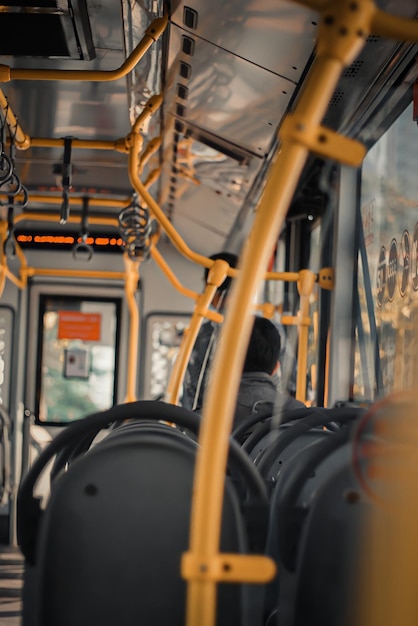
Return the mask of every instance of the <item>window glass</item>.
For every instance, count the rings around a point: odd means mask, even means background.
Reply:
[[[363,165],[361,187],[361,222],[359,240],[358,310],[353,394],[355,399],[373,400],[377,397],[392,391],[410,388],[417,379],[417,362],[418,337],[417,330],[418,280],[418,187],[416,142],[418,129],[412,118],[412,104],[368,153]]]
[[[146,336],[147,337],[145,374],[144,395],[145,399],[155,399],[162,398],[165,393],[172,374],[174,364],[178,353],[185,329],[188,327],[190,320],[190,315],[180,314],[166,314],[150,314],[147,319],[146,328]]]
[[[37,411],[38,421],[44,423],[67,423],[91,413],[111,407],[114,403],[117,336],[117,324],[119,312],[119,302],[48,296],[42,296],[40,300],[40,352],[38,360],[38,394]]]

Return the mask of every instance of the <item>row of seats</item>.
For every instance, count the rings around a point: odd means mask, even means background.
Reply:
[[[315,408],[294,410],[280,416],[262,417],[257,424],[255,416],[239,426],[234,433],[252,459],[269,489],[270,496],[269,519],[265,551],[277,564],[277,577],[267,586],[264,603],[264,623],[269,626],[301,626],[307,623],[324,626],[343,626],[349,616],[350,596],[355,568],[351,556],[359,554],[357,543],[366,500],[359,495],[359,486],[352,470],[351,453],[353,434],[365,410],[358,407],[345,406],[332,409]]]
[[[86,418],[63,431],[38,458],[20,487],[18,502],[18,539],[26,561],[22,626],[90,626],[94,623],[123,626],[184,625],[185,617],[186,584],[179,574],[180,556],[188,549],[190,510],[200,417],[195,413],[161,402],[144,401],[121,405]],[[356,579],[359,529],[373,504],[360,485],[352,464],[353,438],[365,411],[354,406],[334,409],[298,409],[287,414],[276,429],[277,416],[260,416],[240,426],[231,436],[221,534],[221,551],[240,553],[265,552],[277,562],[278,577],[267,586],[230,584],[219,585],[217,626],[301,626],[307,623],[324,626],[342,626],[348,623],[351,592]],[[37,480],[53,458],[51,496],[44,511],[33,493]],[[109,428],[107,436],[98,441],[97,434]]]

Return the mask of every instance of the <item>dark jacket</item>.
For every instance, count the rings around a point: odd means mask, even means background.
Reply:
[[[304,403],[290,396],[286,396],[279,391],[272,376],[264,372],[244,372],[241,378],[238,394],[234,420],[234,428],[251,414],[271,411],[271,415],[275,411],[286,410],[300,408],[305,408]]]

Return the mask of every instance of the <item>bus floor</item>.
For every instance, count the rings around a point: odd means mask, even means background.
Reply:
[[[24,561],[23,557],[18,548],[0,545],[0,626],[20,626],[21,622],[22,607],[21,602],[21,594],[23,578]]]

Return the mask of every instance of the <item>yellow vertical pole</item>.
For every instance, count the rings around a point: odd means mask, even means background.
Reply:
[[[318,56],[314,63],[293,115],[293,120],[300,137],[290,134],[284,138],[270,171],[264,191],[259,204],[250,238],[242,259],[241,271],[232,290],[231,300],[224,325],[204,408],[200,439],[201,444],[197,460],[193,496],[189,553],[184,558],[189,564],[187,603],[187,626],[213,626],[216,616],[217,582],[222,576],[213,563],[218,562],[224,480],[228,448],[228,439],[231,429],[240,376],[251,329],[250,309],[253,297],[266,268],[307,157],[309,144],[314,142],[323,117],[344,65],[352,60],[364,43],[364,32],[357,28],[352,34],[344,33],[337,51],[333,36],[328,37],[325,31],[325,45],[318,45]],[[340,5],[349,16],[353,4],[344,0]]]
[[[169,382],[167,393],[170,403],[177,404],[183,379],[195,342],[203,321],[204,311],[210,304],[216,291],[215,285],[207,285],[204,292],[198,299],[188,328],[184,335],[176,361],[175,367],[173,370],[173,374]]]
[[[139,261],[135,261],[129,258],[125,252],[124,257],[124,261],[126,273],[125,282],[125,292],[130,316],[129,329],[128,363],[127,372],[127,378],[125,402],[131,402],[136,400],[138,355],[139,327],[139,315],[138,304],[135,296],[137,291],[139,278]]]
[[[300,278],[297,284],[300,297],[300,306],[298,314],[298,351],[297,368],[296,391],[296,399],[306,402],[306,382],[307,366],[308,338],[310,321],[309,316],[309,298],[315,283],[315,274],[309,270],[301,270],[299,273]]]
[[[197,300],[192,318],[188,329],[181,346],[177,359],[176,367],[173,371],[174,379],[170,381],[168,392],[169,401],[173,404],[177,404],[181,386],[190,356],[204,317],[217,289],[222,283],[226,277],[229,266],[227,262],[218,259],[214,263],[208,274],[207,284],[204,291]]]

